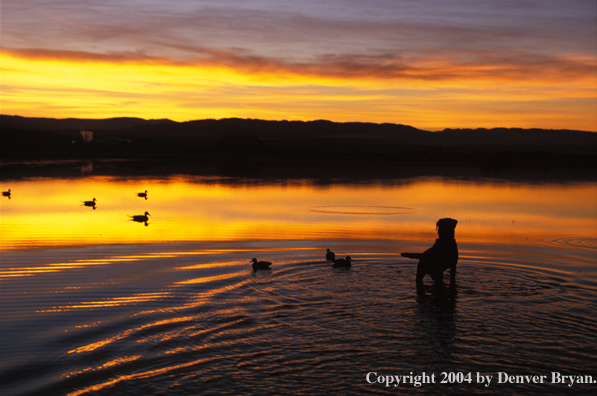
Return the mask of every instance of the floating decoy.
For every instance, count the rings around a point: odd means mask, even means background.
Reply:
[[[148,192],[146,189],[144,193],[137,193],[138,197],[142,197],[146,199],[144,200],[147,200],[147,196]]]
[[[272,263],[267,261],[258,261],[256,260],[258,259],[254,258],[252,260],[252,266],[254,271],[261,270],[265,270],[270,269],[270,267]]]
[[[84,205],[84,206],[93,207],[94,211],[96,208],[96,200],[94,197],[93,200],[89,201],[82,201]]]
[[[9,188],[8,191],[2,192],[2,196],[8,197],[10,200],[11,196],[11,191]]]
[[[143,222],[147,223],[148,219],[148,217],[150,214],[146,211],[144,215],[138,215],[130,216],[132,221],[139,222]]]
[[[345,259],[340,259],[334,260],[334,262],[332,266],[334,268],[350,268],[351,266],[351,257],[347,255]]]
[[[326,260],[329,261],[334,261],[335,259],[335,254],[336,253],[332,252],[328,247],[326,255]]]

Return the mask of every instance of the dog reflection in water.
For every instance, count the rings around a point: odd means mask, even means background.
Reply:
[[[145,226],[148,226],[148,217],[150,214],[146,211],[144,215],[139,215],[129,216],[131,219],[131,221],[145,223]]]
[[[252,267],[254,271],[263,270],[269,270],[270,268],[272,263],[267,261],[257,261],[256,257],[255,259],[254,257],[252,260]]]
[[[458,250],[455,238],[455,228],[458,220],[447,218],[443,218],[437,221],[436,228],[439,236],[434,245],[423,253],[402,253],[401,255],[408,258],[419,259],[417,270],[416,281],[417,285],[422,285],[425,275],[429,274],[434,281],[438,285],[443,283],[443,272],[449,268],[450,270],[450,281],[451,285],[455,285],[456,266],[458,261]]]

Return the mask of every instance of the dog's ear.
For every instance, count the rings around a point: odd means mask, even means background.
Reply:
[[[458,222],[457,220],[450,218],[441,218],[443,219],[439,219],[436,224],[436,230],[440,228],[441,227],[446,227],[455,228]]]

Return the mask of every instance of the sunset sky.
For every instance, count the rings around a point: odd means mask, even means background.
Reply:
[[[597,131],[597,2],[593,0],[328,0],[324,1],[238,0],[1,0],[1,114],[57,118],[103,118],[125,116],[185,120],[234,117],[276,120],[315,120],[403,123],[429,130],[459,127],[515,127],[564,128]]]

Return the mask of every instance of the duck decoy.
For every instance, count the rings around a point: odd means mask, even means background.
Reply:
[[[255,259],[254,257],[252,260],[252,266],[254,271],[260,270],[264,270],[271,269],[270,267],[272,263],[267,261],[257,261],[256,257]]]
[[[345,259],[338,259],[334,260],[334,262],[332,266],[334,268],[350,268],[351,266],[351,257],[347,255]]]
[[[96,208],[96,200],[94,197],[93,200],[89,201],[82,201],[84,205],[85,206],[89,207],[93,207],[94,211]]]
[[[146,189],[144,193],[137,193],[138,197],[142,197],[145,198],[146,201],[148,196],[148,192]]]
[[[2,192],[2,196],[8,197],[10,200],[11,196],[11,191],[10,189],[6,190],[8,191]]]
[[[130,217],[132,221],[139,222],[143,222],[147,223],[148,219],[149,214],[150,215],[147,211],[143,214],[145,215],[140,215],[128,216]]]
[[[336,253],[332,252],[328,247],[326,255],[326,260],[329,261],[334,261],[335,259],[335,254]]]

